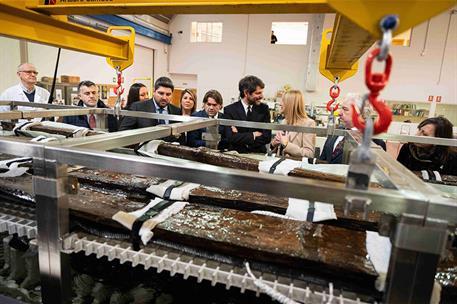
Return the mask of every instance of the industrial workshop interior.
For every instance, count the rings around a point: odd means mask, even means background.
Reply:
[[[0,0],[0,303],[81,303],[201,303],[216,304],[275,303],[348,304],[387,303],[402,304],[457,303],[457,0],[239,0],[235,1],[55,0]]]

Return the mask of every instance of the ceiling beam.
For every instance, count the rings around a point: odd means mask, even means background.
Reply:
[[[120,60],[124,60],[128,58],[129,46],[128,42],[124,39],[112,36],[102,32],[64,21],[60,18],[55,18],[26,9],[7,4],[3,0],[0,4],[0,35],[17,38],[66,49],[107,57]]]
[[[248,14],[269,14],[292,13],[331,13],[336,12],[327,4],[327,0],[239,0],[235,1],[219,0],[177,0],[157,1],[135,0],[84,1],[73,5],[70,1],[56,0],[55,4],[43,5],[45,1],[28,1],[27,8],[43,13],[51,15],[68,15],[72,14],[85,15],[112,14],[123,14],[127,15],[144,14]],[[30,2],[35,2],[38,4],[34,5]]]

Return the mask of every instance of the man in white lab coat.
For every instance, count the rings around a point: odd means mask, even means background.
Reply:
[[[36,67],[29,63],[23,63],[17,67],[17,74],[20,79],[20,83],[5,90],[0,96],[0,100],[5,101],[20,101],[24,102],[47,103],[49,98],[50,94],[46,89],[36,86],[38,73]],[[19,106],[17,110],[27,110],[40,109],[38,108],[32,108]],[[9,111],[11,107],[7,106],[1,106],[0,111]]]

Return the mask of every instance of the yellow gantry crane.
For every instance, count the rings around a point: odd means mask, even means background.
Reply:
[[[65,15],[130,14],[153,14],[157,13],[188,14],[192,13],[205,14],[231,14],[326,13],[337,13],[331,40],[326,42],[325,64],[321,63],[324,70],[333,71],[324,75],[329,79],[346,71],[346,78],[353,74],[358,59],[382,34],[379,28],[379,21],[386,15],[397,15],[401,21],[395,33],[400,33],[436,15],[457,4],[457,0],[258,0],[175,0],[159,1],[137,0],[99,0],[95,1],[81,0],[0,0],[0,35],[24,39],[54,46],[107,57],[115,61],[129,60],[133,56],[132,45],[129,41],[130,37],[117,37],[68,22]]]

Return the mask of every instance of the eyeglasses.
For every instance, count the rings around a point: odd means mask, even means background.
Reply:
[[[38,75],[38,72],[36,71],[26,70],[24,71],[18,71],[21,72],[28,74],[31,74]]]

